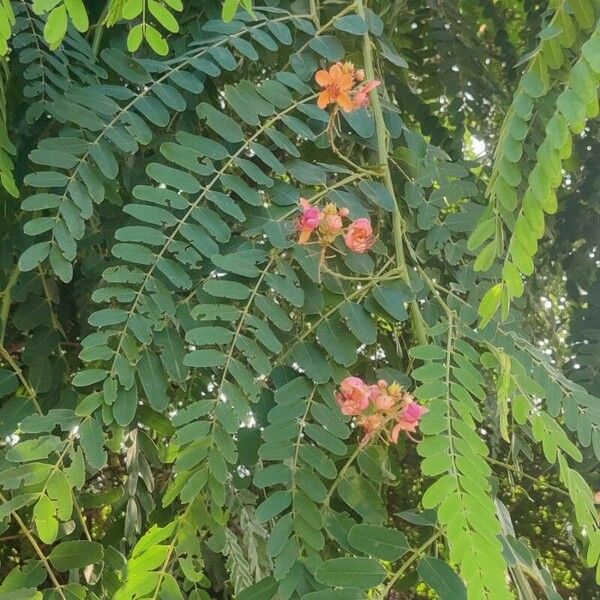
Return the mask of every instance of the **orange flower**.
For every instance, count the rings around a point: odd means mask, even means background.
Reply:
[[[344,71],[339,65],[335,64],[328,70],[318,70],[314,78],[323,90],[318,97],[318,106],[323,109],[332,103],[339,105],[345,112],[351,112],[354,108],[354,104],[348,92],[353,88],[353,73]]]

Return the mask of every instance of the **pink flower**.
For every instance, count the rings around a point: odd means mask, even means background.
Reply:
[[[395,399],[390,395],[386,393],[381,393],[373,402],[377,409],[383,411],[388,411],[393,408],[396,403]]]
[[[385,380],[381,379],[374,385],[369,386],[370,400],[374,401],[377,397],[386,392],[388,385]]]
[[[369,406],[369,388],[361,378],[351,376],[344,379],[340,385],[340,391],[336,395],[336,399],[341,409],[342,414],[347,415],[359,415]]]
[[[365,78],[365,71],[362,69],[357,69],[355,72],[355,80],[359,82],[362,82]]]
[[[380,411],[389,411],[395,404],[397,400],[388,393],[388,383],[384,380],[379,380],[377,384],[369,386],[369,395],[371,403]]]
[[[596,504],[600,504],[600,491],[597,491],[594,496],[594,501]]]
[[[377,414],[367,415],[361,416],[358,420],[358,424],[363,427],[365,434],[361,441],[361,444],[365,444],[370,439],[377,429],[379,429],[383,424],[384,419],[381,415],[376,413]]]
[[[322,213],[318,207],[313,206],[304,198],[300,198],[300,204],[302,211],[302,213],[297,222],[297,229],[301,232],[298,241],[299,244],[307,244],[312,233],[320,224],[322,217]]]
[[[358,88],[353,98],[353,103],[356,108],[367,107],[370,105],[370,92],[378,87],[382,82],[378,80],[367,82],[367,83]]]
[[[397,422],[391,434],[391,439],[393,443],[397,443],[400,432],[405,431],[411,433],[415,432],[423,415],[428,412],[428,409],[412,401],[405,406],[396,418]]]
[[[351,250],[357,253],[364,253],[370,249],[374,243],[373,230],[369,219],[364,218],[357,219],[349,226],[344,238],[347,247]]]

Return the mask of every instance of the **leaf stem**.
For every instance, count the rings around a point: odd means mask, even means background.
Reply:
[[[384,600],[393,586],[413,563],[421,557],[430,545],[432,545],[437,539],[441,537],[442,532],[438,530],[431,536],[420,546],[419,546],[403,564],[390,580],[384,589],[374,600]]]
[[[105,5],[100,15],[95,29],[91,47],[92,51],[92,56],[97,59],[101,42],[105,27],[105,20],[106,20],[111,2],[110,0],[106,0]]]
[[[347,471],[354,462],[358,456],[361,450],[365,448],[359,443],[356,448],[352,454],[348,459],[340,471],[337,477],[329,489],[325,498],[323,502],[324,505],[328,506],[331,498],[334,492],[337,488],[343,477]]]
[[[310,0],[310,12],[316,28],[320,30],[320,8],[317,0]]]
[[[490,457],[485,457],[487,461],[491,464],[501,466],[508,470],[513,472],[524,478],[536,483],[537,484],[552,490],[566,497],[570,497],[570,495],[564,490],[558,487],[548,483],[543,482],[538,478],[534,476],[528,474],[524,472],[516,467],[505,462],[494,459]]]
[[[8,363],[19,379],[27,392],[38,413],[43,416],[43,412],[37,398],[37,395],[35,390],[27,380],[24,375],[21,369],[8,351],[0,344],[0,356]]]
[[[50,312],[50,316],[54,329],[60,332],[63,338],[67,339],[67,336],[54,311],[53,306],[54,302],[52,296],[43,268],[39,265],[38,269],[44,293]]]
[[[20,272],[18,266],[15,266],[10,275],[5,288],[1,294],[2,298],[2,302],[0,306],[0,346],[3,347],[10,309],[12,298],[12,290],[18,279]]]
[[[341,306],[357,297],[360,298],[364,297],[372,287],[383,281],[398,279],[401,277],[396,268],[386,271],[389,261],[377,274],[363,285],[359,287],[318,318],[300,335],[295,337],[295,339],[279,357],[278,363],[283,365],[283,362],[295,347],[300,343],[323,322],[338,311]]]
[[[315,39],[332,26],[337,19],[351,12],[354,12],[357,6],[357,3],[352,3],[344,8],[323,25],[317,28],[317,30],[310,39],[299,48],[294,54],[295,55],[299,56],[308,48],[311,41]],[[290,65],[290,61],[289,59],[282,70],[285,72]],[[311,18],[315,18],[312,12],[312,3],[311,6]],[[318,10],[317,12],[317,19],[318,17]]]
[[[371,105],[374,116],[377,144],[377,158],[383,172],[384,184],[394,201],[394,209],[392,215],[393,236],[396,256],[396,263],[404,281],[410,286],[410,280],[405,256],[403,239],[404,231],[404,223],[395,193],[389,165],[387,131],[384,120],[380,101],[376,90],[371,90],[370,95]],[[419,344],[427,344],[426,326],[417,303],[414,299],[409,306],[411,314],[413,330]],[[363,36],[363,42],[362,46],[364,67],[366,79],[371,81],[376,79],[371,41],[368,31]],[[367,22],[364,0],[355,0],[356,13]]]

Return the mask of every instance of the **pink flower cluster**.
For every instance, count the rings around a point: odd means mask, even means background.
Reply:
[[[422,417],[428,410],[414,401],[414,397],[397,383],[388,384],[384,379],[380,380],[374,385],[368,385],[360,377],[350,376],[341,381],[339,390],[336,394],[336,399],[343,415],[358,417],[358,424],[366,431],[361,443],[365,444],[376,432],[386,429],[386,425],[394,423],[388,439],[393,443],[397,443],[401,432],[406,432],[409,438],[411,433],[415,433]]]
[[[297,229],[299,233],[298,243],[303,245],[309,243],[313,233],[317,234],[321,245],[326,246],[331,245],[338,235],[343,233],[346,246],[352,251],[361,254],[366,252],[373,246],[375,239],[370,221],[366,218],[357,218],[345,228],[342,220],[350,215],[347,208],[338,208],[334,203],[328,203],[322,211],[319,207],[310,204],[304,197],[299,199],[301,214],[297,222]]]

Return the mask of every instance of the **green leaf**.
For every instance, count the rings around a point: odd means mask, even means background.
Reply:
[[[496,230],[496,220],[492,218],[479,222],[476,228],[471,234],[468,240],[468,245],[469,250],[474,251],[492,236]]]
[[[224,22],[231,22],[235,16],[239,6],[239,0],[225,0],[223,5],[222,12],[222,18]]]
[[[155,0],[148,0],[148,8],[150,12],[160,25],[170,32],[175,33],[179,31],[179,25],[176,19],[168,9]]]
[[[279,586],[279,582],[275,580],[272,576],[263,579],[257,583],[243,590],[236,596],[236,600],[262,600],[273,597]]]
[[[127,48],[129,52],[136,52],[139,48],[143,40],[143,24],[139,24],[130,29],[127,38]]]
[[[65,571],[82,568],[88,565],[102,563],[104,556],[104,549],[101,543],[90,541],[83,541],[66,541],[61,543],[54,547],[48,556],[50,562],[54,568],[60,571]]]
[[[33,509],[33,516],[39,539],[46,544],[52,544],[55,540],[58,534],[58,521],[56,517],[56,510],[54,504],[47,495],[42,494]]]
[[[481,325],[484,326],[489,322],[499,308],[501,300],[503,288],[502,284],[496,284],[485,293],[480,303],[478,311],[482,321]]]
[[[32,270],[35,268],[48,257],[51,246],[50,242],[40,242],[30,246],[23,252],[19,258],[18,264],[20,271],[27,272]]]
[[[386,187],[379,182],[368,180],[364,180],[359,183],[359,188],[370,202],[390,212],[394,210],[396,205],[395,201]]]
[[[8,395],[13,393],[17,389],[19,385],[18,377],[14,372],[7,369],[0,368],[0,398],[3,398]]]
[[[53,48],[57,48],[62,41],[67,31],[68,22],[66,6],[62,5],[56,8],[49,13],[44,29],[44,37],[52,49]]]
[[[488,271],[491,267],[496,257],[496,251],[497,245],[495,240],[490,242],[479,252],[474,264],[474,269],[477,271]]]
[[[10,514],[32,503],[38,499],[38,494],[20,494],[0,504],[0,520],[4,520]]]
[[[319,341],[328,353],[337,362],[343,365],[348,366],[354,363],[357,358],[355,344],[348,331],[339,320],[331,318],[325,321],[318,327],[316,332]]]
[[[87,12],[82,0],[64,0],[68,14],[78,32],[86,32],[89,26],[89,22]]]
[[[429,586],[437,592],[441,600],[466,600],[467,596],[467,591],[462,581],[446,562],[437,558],[426,556],[419,561],[417,569],[420,576]]]
[[[294,347],[292,353],[292,357],[304,371],[308,377],[316,383],[326,383],[330,378],[330,372],[329,367],[325,358],[315,345],[307,342],[302,342]]]
[[[342,587],[352,587],[365,590],[370,589],[380,584],[386,578],[387,572],[385,568],[377,561],[367,558],[335,558],[324,562],[319,566],[315,572],[315,577],[321,584]]]
[[[140,382],[152,407],[158,411],[162,411],[167,407],[169,399],[166,393],[167,383],[164,374],[163,368],[156,354],[147,350],[142,354],[138,364],[138,373]]]
[[[341,316],[345,319],[348,327],[357,339],[364,344],[372,344],[376,342],[377,338],[377,327],[367,311],[358,303],[348,302],[341,306],[340,311]]]
[[[336,37],[329,35],[321,35],[321,36],[309,38],[309,47],[315,52],[329,61],[337,61],[343,58],[345,51],[343,45]]]
[[[356,35],[362,35],[368,32],[368,28],[367,24],[359,15],[347,15],[334,20],[334,28]]]
[[[348,542],[356,549],[364,553],[383,560],[390,561],[396,561],[410,549],[406,537],[400,532],[396,530],[384,527],[380,527],[364,524],[354,525],[350,531],[348,537]]]
[[[104,449],[104,437],[101,425],[95,418],[89,418],[80,426],[80,442],[84,452],[87,462],[95,469],[101,469],[106,463],[107,455]]]
[[[407,303],[411,297],[411,293],[405,283],[397,282],[385,282],[375,287],[372,293],[374,298],[389,315],[398,321],[403,321],[408,318]]]
[[[292,499],[291,492],[281,490],[272,493],[256,508],[256,515],[257,519],[262,522],[272,519],[290,506]]]
[[[191,352],[184,357],[184,364],[188,366],[198,368],[217,367],[225,364],[226,357],[221,351],[213,350],[196,350]]]
[[[161,56],[166,56],[169,51],[168,43],[159,31],[147,23],[146,22],[144,30],[144,36],[146,40],[155,53]]]
[[[445,359],[447,351],[445,349],[438,346],[430,345],[422,345],[418,346],[415,346],[409,349],[409,355],[416,359],[427,360],[438,360]]]

